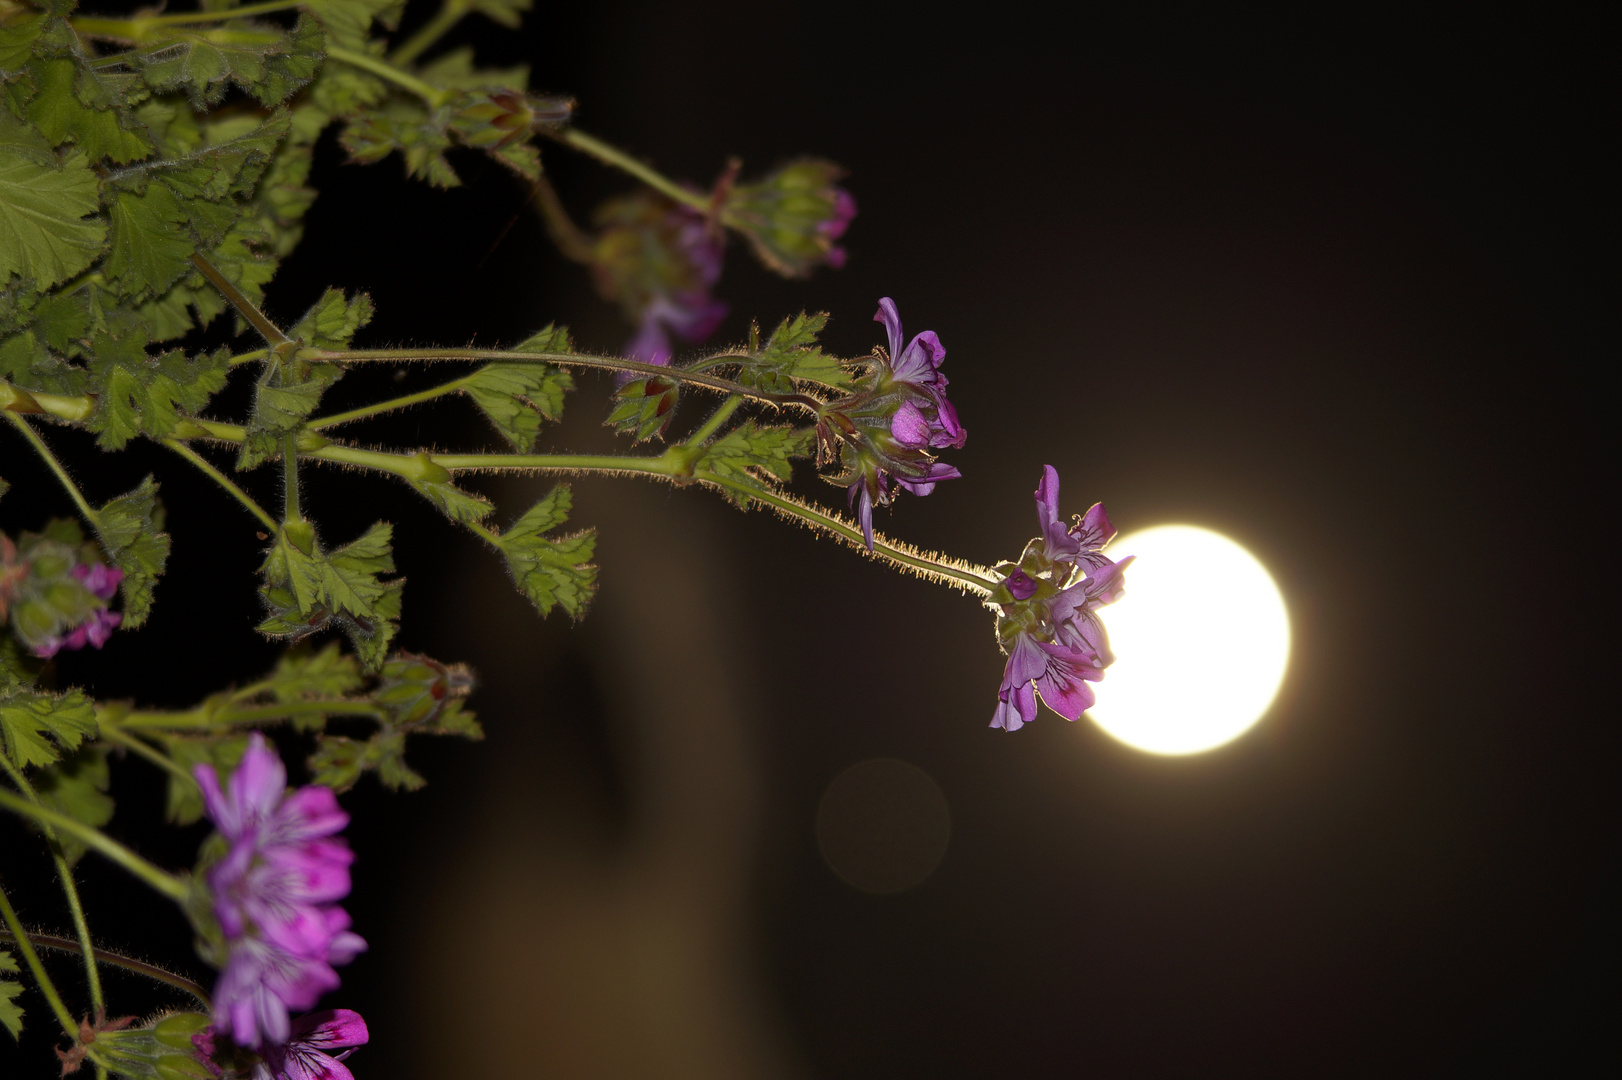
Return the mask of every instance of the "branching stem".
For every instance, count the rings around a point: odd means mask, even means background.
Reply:
[[[272,346],[290,343],[288,336],[281,330],[227,278],[203,256],[194,252],[190,257],[190,261],[225,297],[237,310],[266,340]]]
[[[741,397],[734,395],[719,406],[702,426],[689,437],[685,445],[692,448],[699,447],[725,423],[743,402]]]

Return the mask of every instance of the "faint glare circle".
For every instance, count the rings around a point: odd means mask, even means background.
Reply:
[[[932,873],[945,854],[950,831],[949,807],[941,790],[928,774],[915,766],[895,759],[874,759],[855,764],[838,775],[823,793],[816,814],[816,832],[821,853],[832,870],[847,883],[863,891],[884,894],[901,892],[919,885]]]

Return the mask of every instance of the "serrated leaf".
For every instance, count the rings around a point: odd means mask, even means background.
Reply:
[[[0,980],[0,1026],[4,1026],[16,1041],[20,1038],[24,1014],[22,1008],[15,1000],[23,989],[22,984],[13,980]],[[0,950],[0,972],[18,972],[16,960],[5,950]]]
[[[61,758],[63,751],[75,751],[85,737],[93,737],[97,730],[95,710],[90,701],[77,689],[58,696],[25,690],[0,698],[0,729],[7,757],[18,769],[49,765]]]
[[[594,553],[596,535],[592,530],[553,539],[545,535],[565,522],[572,505],[572,493],[566,485],[559,485],[522,516],[510,529],[496,537],[495,542],[502,552],[519,588],[544,616],[555,606],[561,606],[572,617],[581,617],[595,590],[598,569],[589,562]]]
[[[307,7],[324,23],[331,38],[337,44],[353,48],[366,48],[369,44],[371,25],[374,20],[387,30],[396,28],[406,0],[308,0]]]
[[[543,418],[555,421],[561,417],[564,396],[574,385],[571,375],[541,363],[513,363],[497,362],[480,369],[463,380],[463,388],[502,435],[520,451],[527,452],[533,449]],[[512,350],[524,352],[560,353],[572,351],[567,331],[549,327]]]
[[[285,438],[301,426],[317,406],[326,388],[342,376],[343,370],[334,364],[295,362],[277,362],[268,366],[256,385],[254,409],[236,465],[237,470],[252,468],[282,451]]]
[[[496,87],[525,92],[528,86],[529,67],[522,65],[505,69],[476,68],[474,60],[474,49],[470,46],[463,46],[448,51],[420,67],[417,72],[425,81],[436,87],[467,90]]]
[[[203,410],[211,397],[225,386],[229,372],[229,350],[224,348],[189,360],[182,350],[172,350],[154,358],[145,351],[145,335],[132,331],[121,337],[97,334],[93,340],[94,355],[90,365],[98,395],[97,410],[85,426],[98,433],[98,444],[105,449],[119,449],[139,433],[159,438],[169,435],[181,420],[180,409],[192,414]]]
[[[738,381],[771,392],[794,392],[794,380],[810,382],[836,389],[847,390],[854,385],[854,375],[842,366],[837,359],[823,352],[816,342],[829,319],[826,313],[802,314],[783,320],[762,349],[740,364]]]
[[[350,300],[341,290],[329,288],[289,333],[293,337],[312,347],[333,350],[346,349],[357,331],[369,323],[375,310],[367,293],[358,293]]]
[[[427,498],[442,513],[453,520],[461,522],[474,522],[482,520],[494,510],[493,505],[484,497],[461,489],[449,482],[414,480],[409,481],[412,487]]]
[[[303,14],[291,32],[265,24],[234,20],[217,26],[175,26],[164,28],[139,50],[127,56],[126,62],[136,67],[147,86],[158,91],[183,89],[197,110],[218,102],[231,82],[239,85],[267,107],[279,104],[314,77],[324,53],[325,36],[318,22]]]
[[[704,455],[694,463],[695,472],[708,472],[718,476],[736,479],[759,479],[758,473],[763,472],[785,483],[792,479],[792,457],[808,455],[810,448],[811,432],[784,426],[762,427],[750,418],[706,447]]]
[[[106,225],[98,219],[83,220],[99,208],[97,178],[83,154],[70,155],[59,167],[41,164],[16,147],[0,147],[0,286],[13,274],[32,279],[37,287],[47,287],[79,273],[97,257],[106,238]]]
[[[107,793],[110,777],[107,761],[107,746],[84,746],[74,756],[61,760],[42,772],[34,784],[43,804],[88,825],[99,828],[111,820],[115,807],[114,801]],[[71,865],[77,862],[87,850],[83,843],[65,832],[58,832],[58,843],[67,862]]]
[[[110,207],[111,247],[103,266],[104,276],[128,296],[147,296],[160,294],[192,268],[189,259],[197,244],[188,228],[190,217],[173,190],[164,183],[150,183],[143,192],[118,191]]]
[[[392,526],[379,522],[359,539],[328,554],[317,546],[307,555],[290,540],[285,530],[280,531],[261,568],[266,581],[260,592],[271,615],[257,627],[266,636],[296,638],[325,626],[335,618],[350,638],[359,660],[369,669],[381,667],[398,626],[403,580],[382,581],[379,576],[395,572],[391,544]]]
[[[337,697],[358,690],[364,683],[353,657],[342,653],[337,643],[333,641],[318,651],[299,648],[286,652],[269,678],[270,691],[278,702],[287,703],[310,697]]]
[[[97,513],[97,529],[102,545],[110,560],[125,572],[120,588],[123,602],[123,628],[133,628],[141,625],[149,615],[157,578],[163,573],[170,548],[170,537],[159,529],[157,521],[162,511],[157,501],[158,484],[149,475],[136,489],[105,504]]]
[[[126,126],[112,102],[105,100],[93,108],[82,102],[75,85],[80,82],[81,70],[72,58],[42,60],[30,67],[36,94],[28,104],[27,119],[54,145],[72,141],[92,162],[105,157],[122,164],[145,158],[153,151],[153,143],[132,118],[135,127]]]
[[[408,175],[442,188],[458,187],[460,181],[444,155],[453,143],[445,127],[449,116],[441,112],[430,114],[426,108],[416,102],[393,100],[380,109],[369,110],[358,115],[347,124],[339,140],[356,163],[375,163],[397,150],[403,155]]]

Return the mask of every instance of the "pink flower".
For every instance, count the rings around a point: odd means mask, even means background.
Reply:
[[[349,866],[353,856],[343,841],[335,836],[349,821],[330,789],[311,785],[288,794],[284,765],[258,732],[223,791],[212,768],[202,764],[195,769],[207,813],[229,845],[226,854],[207,871],[206,879],[214,894],[213,910],[225,938],[225,957],[214,998],[214,1024],[241,1046],[281,1045],[290,1037],[288,1011],[306,1009],[340,983],[333,966],[346,964],[367,945],[349,930],[349,916],[335,903],[350,892]]]
[[[354,1080],[351,1071],[342,1063],[356,1048],[368,1042],[369,1034],[364,1020],[356,1011],[340,1009],[308,1014],[292,1022],[289,1040],[285,1045],[264,1050],[262,1063],[257,1067],[251,1080]],[[341,1048],[344,1051],[333,1056],[327,1052]]]

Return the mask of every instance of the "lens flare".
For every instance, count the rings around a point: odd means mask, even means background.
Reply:
[[[1166,525],[1140,531],[1115,540],[1107,552],[1112,557],[1139,556],[1126,573],[1125,597],[1100,612],[1117,659],[1098,688],[1098,703],[1087,715],[1111,736],[1138,749],[1162,755],[1187,755],[1219,747],[1249,730],[1269,709],[1286,669],[1290,646],[1289,620],[1283,600],[1267,568],[1240,545],[1216,532],[1188,525]]]

